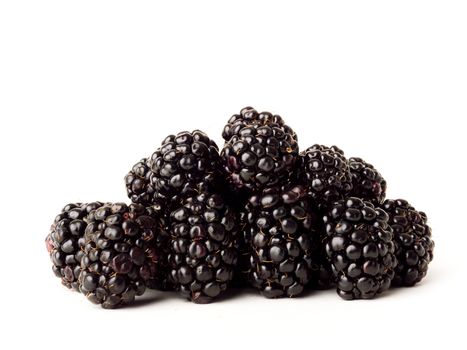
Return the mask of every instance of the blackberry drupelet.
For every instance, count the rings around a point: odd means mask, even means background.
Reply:
[[[388,223],[388,214],[381,209],[376,208],[369,202],[351,196],[346,200],[341,200],[335,203],[324,219],[327,234],[326,251],[331,263],[337,285],[337,294],[346,300],[357,299],[369,299],[386,290],[390,287],[397,261],[394,253],[395,249],[392,230]]]
[[[209,191],[212,190],[217,190],[221,187],[225,177],[222,171],[221,162],[217,145],[206,134],[198,130],[191,132],[182,132],[177,134],[168,136],[163,142],[160,148],[154,153],[149,161],[150,169],[151,167],[150,183],[155,192],[157,197],[166,200],[169,207],[171,203],[177,204],[184,198],[197,194],[195,190]]]
[[[263,188],[279,184],[281,181],[285,181],[294,169],[298,156],[298,146],[295,134],[288,128],[273,123],[269,123],[265,125],[254,124],[248,125],[242,128],[225,144],[221,154],[229,181],[235,189],[257,190]]]
[[[273,114],[268,112],[264,112],[258,113],[254,108],[250,107],[246,107],[241,110],[239,114],[233,115],[225,126],[223,130],[222,136],[226,142],[230,141],[233,136],[238,135],[243,128],[253,125],[262,126],[269,125],[278,127],[282,128],[283,132],[293,135],[293,137],[297,142],[297,136],[289,126],[285,125],[285,123],[281,116]]]
[[[352,189],[349,193],[349,195],[361,198],[371,202],[376,205],[383,202],[385,198],[387,185],[386,181],[374,167],[360,158],[353,157],[349,159],[349,165],[352,176]]]
[[[412,286],[419,282],[426,276],[429,264],[433,258],[434,242],[431,237],[432,234],[431,229],[427,224],[427,215],[423,212],[419,212],[405,200],[400,199],[398,200],[387,200],[380,206],[389,214],[389,221],[394,233],[394,240],[396,248],[396,255],[398,263],[392,283],[393,286]]]
[[[128,196],[133,203],[138,203],[147,206],[153,204],[155,201],[155,192],[153,187],[151,184],[151,171],[148,162],[148,158],[144,158],[134,165],[129,173],[125,177],[125,182]]]
[[[307,184],[309,193],[313,201],[321,210],[326,208],[336,201],[344,198],[347,193],[351,188],[351,176],[349,166],[342,150],[335,146],[329,147],[321,145],[313,145],[300,154],[301,163],[298,172],[302,182]]]
[[[300,185],[288,188],[275,187],[266,189],[261,193],[251,197],[247,205],[248,217],[247,234],[251,243],[249,273],[250,283],[268,298],[293,297],[301,294],[305,287],[310,281],[317,263],[315,259],[316,248],[319,243],[319,232],[317,232],[319,215],[311,205],[305,188]]]
[[[235,212],[224,201],[223,197],[218,194],[202,193],[196,196],[187,198],[182,202],[180,207],[174,210],[171,215],[171,252],[168,259],[171,270],[170,277],[176,287],[185,297],[197,303],[208,303],[225,291],[232,280],[237,263],[238,255],[237,247],[238,243],[237,229]]]
[[[78,278],[81,271],[80,263],[83,253],[82,249],[84,246],[84,235],[86,227],[86,217],[91,211],[102,205],[99,201],[92,203],[74,203],[66,205],[55,219],[46,240],[46,246],[53,264],[53,271],[57,277],[61,278],[62,284],[71,289],[78,290]]]
[[[159,253],[156,247],[156,239],[163,227],[159,218],[155,213],[138,204],[127,205],[123,203],[105,204],[88,214],[88,223],[85,233],[85,239],[84,254],[81,260],[82,271],[79,277],[79,289],[93,303],[100,304],[105,308],[112,308],[130,303],[134,300],[135,296],[143,294],[148,283],[157,272],[159,259]]]

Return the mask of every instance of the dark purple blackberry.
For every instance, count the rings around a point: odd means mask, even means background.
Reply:
[[[161,219],[161,225],[168,225],[169,220],[169,211],[166,207],[168,206],[165,200],[158,197],[152,185],[150,179],[152,172],[148,164],[148,160],[145,158],[133,166],[132,170],[125,176],[125,180],[128,196],[133,203],[141,204],[145,206]],[[155,277],[148,282],[147,287],[152,289],[167,290],[174,290],[167,278],[168,274],[168,266],[167,261],[169,241],[170,236],[167,230],[161,230],[159,235],[156,238],[156,247],[160,254],[159,267]]]
[[[240,129],[225,145],[221,153],[229,181],[237,189],[245,188],[248,190],[255,190],[276,185],[288,178],[295,166],[298,156],[298,146],[295,135],[290,128],[271,123],[266,125],[251,124]]]
[[[433,256],[434,242],[431,237],[431,229],[427,224],[427,215],[423,212],[419,212],[405,200],[400,199],[398,200],[387,200],[380,206],[389,214],[389,223],[393,230],[396,249],[396,255],[398,263],[392,283],[393,286],[412,286],[421,281],[426,275],[429,263],[433,260]]]
[[[46,246],[53,264],[52,268],[54,273],[57,277],[61,278],[62,284],[71,289],[78,290],[78,278],[81,271],[80,263],[83,253],[82,249],[84,246],[84,235],[86,227],[86,217],[91,211],[102,205],[103,203],[95,202],[86,204],[78,203],[69,204],[65,206],[60,214],[56,217],[48,235],[46,238]]]
[[[191,132],[182,132],[176,135],[170,135],[163,142],[161,146],[152,156],[149,163],[151,169],[150,182],[158,198],[165,199],[176,204],[182,199],[196,194],[196,190],[200,190],[208,192],[221,187],[225,177],[223,173],[217,145],[206,134],[198,130]]]
[[[150,180],[151,173],[147,158],[143,158],[143,159],[134,165],[132,169],[125,177],[125,182],[128,196],[133,203],[137,203],[148,206],[154,203],[155,191],[151,184],[151,178]]]
[[[100,304],[105,308],[112,308],[130,303],[134,300],[135,296],[143,294],[149,281],[157,273],[159,258],[159,253],[155,245],[157,237],[163,229],[159,218],[153,212],[138,204],[127,205],[123,203],[105,204],[88,214],[88,223],[85,233],[85,239],[84,254],[81,260],[82,271],[79,277],[79,289],[93,303]]]
[[[269,298],[287,297],[293,297],[301,294],[305,286],[310,282],[316,267],[315,255],[316,247],[319,243],[319,235],[317,231],[319,215],[311,205],[305,189],[302,185],[284,189],[279,187],[267,188],[260,194],[251,197],[247,205],[248,217],[247,234],[251,243],[250,256],[250,282],[265,296]]]
[[[346,200],[341,200],[335,203],[324,219],[327,234],[326,251],[336,279],[338,295],[347,300],[356,299],[369,299],[386,290],[390,287],[397,261],[393,251],[395,251],[392,230],[388,223],[388,214],[381,209],[374,207],[372,203],[351,196]]]
[[[237,263],[237,230],[235,213],[224,201],[221,195],[202,193],[197,196],[188,198],[183,201],[178,209],[174,210],[171,215],[171,253],[169,257],[169,263],[171,267],[170,277],[179,291],[189,299],[197,303],[208,303],[225,291],[232,280]]]
[[[241,110],[239,114],[233,115],[225,126],[223,131],[222,136],[226,142],[230,141],[233,136],[238,135],[243,128],[253,125],[262,126],[269,125],[278,127],[282,128],[284,132],[293,135],[293,138],[297,141],[296,135],[291,128],[286,125],[283,120],[280,116],[268,112],[264,112],[258,113],[254,108],[250,107],[246,107]]]
[[[301,179],[308,187],[309,194],[316,205],[321,209],[325,209],[338,200],[343,199],[351,187],[351,176],[349,166],[342,150],[335,146],[329,147],[321,145],[314,145],[301,153],[301,162],[299,172]]]
[[[371,202],[376,205],[383,202],[385,198],[387,185],[385,180],[377,170],[370,164],[359,158],[353,157],[349,159],[349,165],[352,176],[352,189],[348,194]]]

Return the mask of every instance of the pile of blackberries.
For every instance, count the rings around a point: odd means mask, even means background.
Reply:
[[[345,299],[369,299],[393,286],[412,286],[423,279],[433,256],[434,243],[425,213],[417,211],[406,200],[385,200],[386,181],[374,167],[360,158],[346,158],[343,151],[335,146],[313,145],[300,153],[295,132],[277,115],[247,107],[231,117],[222,133],[225,143],[221,151],[206,134],[198,130],[168,136],[154,153],[135,164],[124,180],[131,204],[98,202],[67,204],[56,218],[46,239],[46,243],[55,274],[65,286],[82,293],[92,302],[109,309],[130,303],[148,288],[168,291],[175,290],[194,302],[209,303],[231,287],[253,286],[268,298],[299,296],[306,289],[336,288],[338,295]]]

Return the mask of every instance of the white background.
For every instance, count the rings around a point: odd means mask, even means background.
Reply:
[[[465,321],[465,260],[466,130],[460,122],[467,117],[467,14],[465,2],[447,1],[302,1],[169,1],[164,5],[149,1],[16,1],[2,1],[0,7],[1,232],[1,349],[44,346],[50,349],[180,348],[191,349],[253,347],[257,349],[292,348],[352,348],[393,349],[408,346],[445,346],[462,340],[465,325],[455,319],[459,313]],[[221,145],[221,129],[228,118],[246,105],[278,113],[298,132],[301,149],[316,143],[337,144],[350,156],[361,156],[373,163],[387,179],[389,198],[403,197],[429,214],[436,244],[435,257],[427,277],[417,288],[393,290],[372,301],[343,302],[333,291],[311,293],[294,300],[268,300],[252,292],[233,292],[230,297],[210,305],[194,305],[173,294],[149,293],[133,307],[110,311],[94,306],[77,293],[68,292],[53,275],[43,241],[51,223],[64,204],[76,201],[126,201],[123,177],[135,161],[153,152],[166,135],[184,130],[203,129]]]

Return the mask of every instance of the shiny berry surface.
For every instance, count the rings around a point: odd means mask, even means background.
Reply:
[[[53,265],[52,270],[57,277],[61,278],[62,284],[68,288],[75,290],[79,290],[78,282],[78,278],[81,271],[80,263],[83,255],[84,235],[87,224],[87,217],[91,211],[102,205],[99,201],[91,203],[72,203],[65,206],[62,211],[55,219],[49,233],[46,238],[46,247],[51,259]]]
[[[247,123],[240,126],[232,136],[225,144],[221,154],[226,173],[229,181],[234,188],[240,189],[245,188],[249,190],[258,190],[266,187],[280,184],[288,178],[295,167],[298,157],[298,146],[295,133],[288,127],[279,124],[271,123]]]
[[[182,201],[179,207],[172,211],[170,218],[171,222],[168,263],[171,283],[188,299],[197,303],[209,303],[219,296],[227,289],[233,278],[238,260],[238,225],[235,211],[226,203],[220,194],[201,193],[194,197],[190,197]]]
[[[314,145],[301,153],[299,171],[301,181],[307,185],[308,191],[312,199],[320,209],[325,209],[334,202],[338,200],[343,199],[351,188],[351,176],[349,166],[342,150],[335,146],[329,147],[321,145]]]
[[[304,186],[293,186],[285,188],[275,187],[265,189],[259,194],[251,197],[247,206],[248,222],[244,229],[249,237],[250,244],[248,274],[250,283],[268,298],[293,297],[300,295],[312,280],[319,268],[317,258],[317,248],[319,244],[318,220],[319,216],[315,208],[311,206]]]
[[[372,202],[375,206],[385,200],[387,185],[386,181],[378,171],[374,167],[374,166],[359,158],[354,157],[349,159],[349,165],[352,178],[352,189],[348,194]]]
[[[395,276],[392,282],[393,286],[412,286],[419,282],[426,276],[429,264],[433,259],[434,242],[432,239],[432,232],[430,226],[427,225],[427,215],[423,212],[419,212],[406,201],[402,199],[396,200],[387,200],[380,206],[389,214],[389,223],[393,230],[396,249],[396,256],[398,260],[398,265],[395,271]]]
[[[397,261],[394,254],[395,249],[392,230],[388,223],[388,214],[381,209],[374,207],[372,203],[354,197],[350,197],[335,203],[323,218],[326,226],[327,237],[325,243],[325,249],[333,271],[337,287],[337,292],[340,297],[347,300],[358,299],[370,299],[389,288],[394,277]]]
[[[151,280],[157,276],[161,257],[156,243],[158,237],[164,229],[164,223],[156,211],[138,204],[127,205],[123,203],[115,203],[101,206],[92,211],[88,216],[88,223],[84,236],[83,256],[81,260],[81,267],[82,271],[79,277],[79,290],[92,302],[106,308],[114,308],[133,302],[136,296],[142,295]]]

